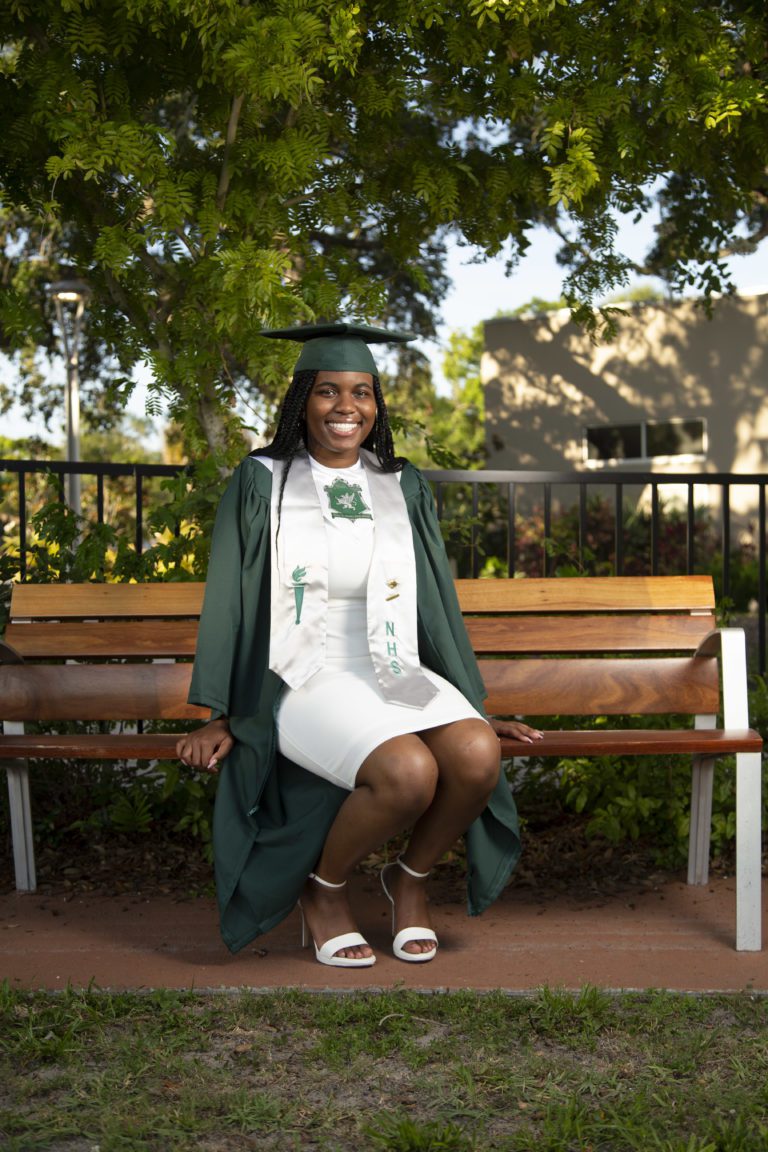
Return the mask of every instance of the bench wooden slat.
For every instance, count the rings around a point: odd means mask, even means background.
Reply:
[[[713,626],[712,618],[708,616],[654,614],[642,616],[523,616],[487,618],[467,617],[465,621],[474,651],[479,654],[499,653],[524,654],[571,652],[694,652]]]
[[[503,757],[537,756],[630,755],[679,754],[717,756],[742,752],[761,752],[763,741],[759,732],[749,729],[744,731],[631,729],[621,730],[546,730],[542,740],[527,744],[506,738],[501,739]]]
[[[178,759],[175,750],[179,733],[122,734],[103,734],[67,735],[38,735],[30,734],[0,736],[3,758],[30,758],[93,759],[118,760],[123,759]]]
[[[469,613],[573,611],[585,612],[654,610],[659,611],[714,611],[714,597],[711,578],[706,576],[658,577],[576,577],[564,579],[511,579],[457,580],[456,586],[462,610]],[[204,588],[203,582],[180,582],[172,584],[61,584],[55,585],[15,584],[12,590],[11,618],[57,619],[100,617],[197,616],[201,610]],[[174,588],[173,596],[169,598],[168,587]]]
[[[198,625],[197,619],[173,620],[152,619],[121,622],[69,621],[42,623],[11,623],[6,627],[5,641],[26,659],[57,658],[61,659],[125,657],[164,658],[180,658],[194,656]]]
[[[488,693],[486,707],[491,715],[581,715],[664,714],[682,713],[693,714],[717,713],[720,701],[718,664],[714,658],[692,658],[587,659],[480,660],[479,665]]]
[[[41,619],[147,617],[199,616],[202,605],[204,584],[200,582],[117,584],[17,584],[13,585],[10,615],[11,619]]]
[[[0,695],[3,718],[15,721],[104,720],[130,720],[208,718],[211,710],[186,703],[192,669],[192,664],[71,664],[64,669],[55,665],[0,665]]]
[[[708,576],[657,577],[597,577],[497,579],[460,579],[455,582],[462,611],[471,613],[575,611],[579,612],[672,611],[714,611],[714,595],[712,578]]]
[[[761,751],[762,739],[757,731],[731,732],[708,730],[667,731],[652,729],[636,730],[546,731],[543,739],[531,745],[504,738],[501,742],[504,757],[645,754],[699,754],[716,756],[744,751]],[[178,734],[46,735],[22,734],[3,737],[3,755],[10,758],[49,757],[68,759],[139,759],[174,758]]]

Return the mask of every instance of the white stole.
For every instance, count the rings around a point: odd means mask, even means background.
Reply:
[[[270,668],[292,688],[300,687],[325,664],[328,589],[328,543],[321,505],[307,452],[294,457],[284,489],[279,522],[278,505],[284,462],[274,462],[271,509],[271,578]],[[361,449],[361,458],[366,471],[374,517],[374,544],[367,584],[367,627],[370,654],[381,691],[387,701],[422,710],[439,691],[421,670],[418,656],[416,568],[411,525],[397,475],[384,472],[374,454]]]

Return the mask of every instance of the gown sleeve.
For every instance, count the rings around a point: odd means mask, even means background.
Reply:
[[[418,578],[418,620],[420,657],[425,665],[454,683],[480,712],[484,713],[483,702],[487,694],[464,623],[455,589],[454,580],[435,509],[433,495],[426,480],[416,468],[407,465],[403,475],[402,486],[413,528]]]
[[[264,668],[263,655],[268,648],[268,617],[264,613],[269,601],[269,522],[271,474],[257,462],[248,458],[236,469],[221,499],[216,516],[189,697],[189,702],[210,707],[215,715],[242,714],[252,710],[258,700]]]

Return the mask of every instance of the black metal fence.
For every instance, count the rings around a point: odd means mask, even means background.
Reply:
[[[733,537],[732,493],[735,488],[742,493],[738,523],[742,532],[748,530],[760,559],[760,583],[764,592],[766,549],[766,488],[768,476],[758,474],[621,472],[601,473],[538,471],[425,471],[435,488],[439,516],[444,519],[451,489],[461,486],[470,489],[469,517],[478,524],[472,526],[469,542],[472,576],[479,576],[484,551],[480,533],[482,491],[489,487],[495,490],[505,511],[506,560],[510,573],[516,570],[520,514],[529,516],[538,498],[542,511],[544,541],[552,539],[555,506],[574,502],[577,510],[579,560],[583,563],[589,524],[589,494],[610,493],[614,522],[615,574],[625,574],[627,563],[625,517],[627,507],[636,506],[640,498],[648,506],[650,533],[650,574],[659,574],[662,555],[661,532],[664,490],[675,493],[669,503],[685,517],[685,563],[680,574],[695,572],[697,515],[695,489],[704,486],[717,491],[717,498],[706,501],[712,517],[718,522],[723,558],[723,595],[730,595],[730,559],[737,542]],[[542,550],[542,575],[551,575],[547,549]]]
[[[768,609],[766,583],[766,491],[768,476],[761,474],[707,473],[503,471],[451,471],[426,471],[434,486],[439,516],[443,522],[463,517],[467,524],[464,575],[479,576],[487,569],[489,554],[502,559],[504,573],[553,576],[562,573],[565,542],[568,572],[620,574],[713,574],[720,602],[752,617],[755,662],[763,675],[766,670],[766,622]],[[595,518],[610,514],[610,542],[595,540]],[[537,571],[532,570],[529,528],[535,522]],[[565,510],[570,539],[563,541],[562,527]],[[647,536],[638,549],[639,529],[645,528]]]
[[[65,477],[72,473],[95,480],[95,498],[90,507],[86,503],[83,510],[84,515],[100,524],[105,523],[105,491],[108,482],[126,479],[132,483],[131,503],[132,511],[131,518],[134,546],[139,554],[143,551],[145,544],[145,529],[148,506],[146,487],[148,481],[156,478],[175,477],[185,469],[180,465],[89,463],[73,463],[65,461],[50,461],[10,460],[0,459],[0,509],[4,508],[18,519],[19,559],[19,569],[23,579],[27,574],[30,506],[36,495],[30,493],[31,482],[35,480],[38,493],[43,480],[54,487],[61,502],[65,501]]]
[[[492,559],[498,572],[553,576],[564,570],[559,550],[566,549],[570,570],[595,571],[595,564],[615,575],[643,570],[651,574],[713,572],[720,597],[731,601],[736,574],[743,597],[743,557],[748,552],[750,572],[749,597],[756,623],[759,672],[766,668],[766,475],[720,473],[707,474],[635,472],[461,471],[427,470],[425,475],[433,484],[440,518],[452,525],[450,549],[460,575],[487,574]],[[12,534],[19,539],[19,573],[26,578],[31,495],[37,500],[44,481],[53,482],[64,501],[64,477],[73,471],[96,482],[88,487],[93,497],[83,514],[104,524],[106,491],[111,483],[132,484],[130,524],[137,553],[144,549],[152,480],[180,474],[182,466],[0,460],[0,511],[18,521]],[[638,547],[637,519],[640,508],[648,537]],[[600,515],[602,538],[595,546],[595,516]],[[674,521],[677,545],[670,551],[668,535]],[[707,501],[696,501],[696,489],[706,484]],[[564,512],[572,538],[563,542]],[[610,542],[605,539],[608,518]]]

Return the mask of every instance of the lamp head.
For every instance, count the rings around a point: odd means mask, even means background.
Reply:
[[[63,302],[74,303],[87,300],[91,293],[91,289],[84,281],[77,279],[68,279],[51,283],[46,290],[51,299]]]

